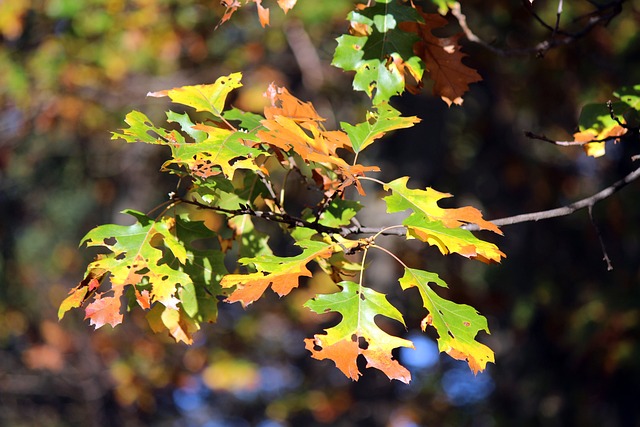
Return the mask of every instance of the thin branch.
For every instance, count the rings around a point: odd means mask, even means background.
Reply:
[[[560,15],[562,11],[562,3],[561,1],[558,8],[557,21],[555,27],[550,25],[545,22],[535,13],[531,12],[533,17],[545,28],[552,32],[551,39],[543,41],[530,48],[515,49],[501,48],[494,46],[478,37],[469,27],[466,21],[466,17],[461,10],[460,4],[457,2],[450,8],[452,14],[457,20],[467,39],[482,46],[497,55],[506,57],[513,56],[526,56],[534,54],[540,56],[544,55],[550,49],[569,44],[578,39],[583,37],[593,30],[599,24],[607,25],[614,17],[621,13],[622,9],[622,4],[628,0],[614,0],[595,11],[580,17],[575,20],[576,21],[587,19],[585,26],[579,31],[572,33],[564,31],[559,28]]]
[[[595,194],[589,197],[585,198],[566,206],[554,209],[524,214],[492,220],[490,221],[498,226],[511,225],[525,222],[536,221],[570,215],[578,210],[592,206],[599,201],[605,199],[640,177],[640,167],[610,186]],[[463,227],[468,230],[475,231],[480,230],[476,224],[470,224]]]
[[[588,208],[589,217],[594,228],[600,244],[603,254],[603,259],[607,264],[607,270],[609,271],[613,270],[613,267],[605,247],[604,241],[599,228],[596,223],[593,217],[592,210],[593,205],[589,205]]]
[[[544,135],[538,135],[533,133],[529,131],[525,131],[524,134],[527,138],[540,140],[551,143],[555,145],[564,146],[582,146],[588,143],[597,142],[604,142],[615,139],[620,138],[618,137],[611,136],[600,139],[594,139],[586,141],[559,141],[553,140],[549,138]]]

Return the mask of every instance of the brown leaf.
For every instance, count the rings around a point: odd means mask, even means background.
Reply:
[[[414,32],[422,39],[414,45],[414,52],[426,63],[426,68],[434,82],[433,92],[435,96],[440,96],[450,107],[452,103],[460,106],[463,102],[462,96],[468,91],[470,83],[481,81],[481,76],[473,69],[463,64],[462,60],[466,55],[461,52],[458,40],[461,36],[460,34],[445,38],[436,37],[430,31],[444,26],[449,22],[439,14],[428,14],[420,11],[425,23],[409,22],[403,22],[399,24],[401,29],[408,32]]]

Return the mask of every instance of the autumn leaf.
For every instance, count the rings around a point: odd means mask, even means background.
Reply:
[[[173,164],[185,166],[191,175],[204,179],[223,173],[226,178],[232,179],[236,170],[241,169],[257,171],[265,171],[260,165],[256,163],[256,158],[266,152],[258,148],[251,147],[259,142],[256,136],[246,132],[230,130],[208,125],[198,124],[193,127],[194,130],[203,132],[208,136],[203,141],[195,143],[168,143],[173,153],[172,158],[163,164],[163,169],[167,170]]]
[[[402,117],[398,111],[387,103],[383,103],[375,105],[377,112],[367,112],[366,121],[355,125],[343,122],[341,124],[342,129],[347,133],[351,142],[351,145],[355,153],[359,153],[371,144],[377,139],[394,130],[411,127],[421,120],[416,117]]]
[[[354,184],[360,194],[365,194],[357,178],[370,171],[378,171],[379,167],[348,164],[337,152],[338,148],[352,150],[351,143],[347,134],[341,131],[328,131],[320,124],[325,120],[317,114],[311,103],[305,103],[290,95],[286,89],[271,85],[266,93],[272,105],[265,107],[265,119],[261,122],[265,129],[257,131],[257,136],[264,142],[285,152],[295,153],[308,163],[318,163],[342,176],[339,190]]]
[[[234,291],[230,294],[226,301],[231,303],[236,302],[241,302],[244,308],[261,297],[266,289],[271,286],[272,290],[282,297],[298,286],[300,277],[311,277],[311,273],[306,266],[310,262],[316,258],[329,258],[334,251],[333,244],[308,240],[296,243],[304,250],[301,254],[293,257],[280,257],[272,255],[264,255],[254,258],[243,258],[238,261],[245,265],[253,265],[257,271],[249,274],[230,274],[225,276],[221,282],[222,287],[227,288],[235,287]]]
[[[179,286],[185,286],[193,282],[188,275],[172,268],[163,262],[164,252],[158,247],[161,243],[180,263],[187,263],[187,252],[182,242],[178,240],[172,232],[175,222],[174,218],[166,218],[156,222],[139,212],[129,210],[124,212],[134,217],[137,222],[130,226],[112,225],[114,224],[100,226],[90,231],[82,240],[88,247],[99,246],[107,248],[111,253],[99,257],[88,266],[88,276],[97,274],[95,272],[109,272],[112,296],[96,293],[94,301],[87,305],[85,312],[92,325],[100,327],[106,323],[114,326],[122,321],[120,296],[122,296],[125,287],[148,283],[150,287],[149,293],[151,302],[157,301],[168,307],[175,307],[179,301],[175,295]]]
[[[379,315],[395,320],[404,325],[404,321],[400,312],[390,304],[383,294],[350,281],[344,281],[338,284],[343,289],[339,292],[319,295],[304,304],[318,315],[330,312],[341,313],[342,319],[337,325],[326,330],[326,334],[316,334],[313,339],[305,339],[305,348],[312,353],[312,357],[319,360],[330,359],[347,377],[357,381],[361,374],[357,365],[358,355],[364,355],[368,366],[381,370],[389,377],[409,384],[411,377],[409,371],[393,358],[392,352],[395,348],[402,347],[414,348],[410,341],[388,334],[377,325],[374,319]]]
[[[611,117],[611,111],[608,105],[604,104],[586,104],[582,110],[579,119],[579,132],[574,134],[574,140],[580,142],[585,142],[583,148],[588,156],[597,157],[603,156],[606,153],[605,144],[607,140],[619,141],[619,137],[626,134],[627,130]],[[614,113],[624,121],[624,116],[627,111],[631,109],[629,104],[622,102],[616,102],[611,105]]]
[[[471,370],[476,374],[485,369],[488,362],[494,363],[494,353],[489,347],[475,340],[477,333],[481,330],[489,333],[486,318],[482,316],[471,306],[455,303],[441,297],[430,288],[429,283],[433,283],[446,288],[447,284],[434,273],[416,269],[405,268],[405,272],[399,283],[405,290],[414,287],[418,288],[425,307],[429,313],[422,323],[423,331],[429,326],[434,327],[439,335],[438,342],[439,350],[448,354],[455,359],[466,360]]]
[[[419,11],[425,23],[415,21],[400,23],[400,28],[405,31],[416,34],[420,39],[414,46],[415,53],[424,61],[426,69],[434,82],[433,91],[434,95],[441,97],[449,106],[453,103],[460,106],[463,102],[463,96],[469,89],[469,84],[480,81],[481,77],[476,71],[462,63],[462,59],[466,56],[460,50],[458,39],[462,36],[460,34],[445,38],[437,37],[432,34],[433,30],[444,26],[449,22],[439,14],[429,14]]]
[[[123,315],[120,312],[120,298],[122,295],[122,286],[114,286],[113,288],[114,292],[112,296],[103,297],[103,294],[97,293],[95,294],[94,299],[85,309],[85,319],[90,319],[90,325],[94,326],[96,329],[108,324],[114,327],[121,323],[123,319]]]
[[[489,230],[502,235],[498,227],[492,223],[483,219],[480,211],[470,206],[459,208],[446,209],[438,206],[438,202],[442,199],[452,195],[441,193],[431,188],[425,190],[411,189],[407,188],[408,177],[402,177],[384,185],[385,190],[390,190],[392,194],[384,198],[389,213],[403,211],[409,209],[413,212],[403,223],[408,229],[407,238],[415,238],[438,247],[443,254],[456,253],[469,258],[477,259],[484,262],[499,262],[504,255],[494,244],[480,240],[469,231],[459,228],[466,224],[476,224],[480,229]]]
[[[395,1],[378,2],[373,6],[359,9],[350,13],[348,17],[352,34],[339,37],[332,64],[346,71],[355,71],[353,89],[363,91],[372,98],[375,104],[388,100],[393,96],[403,92],[406,84],[406,77],[411,77],[416,85],[421,81],[425,65],[413,51],[413,45],[420,40],[415,34],[401,30],[399,24],[405,21],[421,20],[414,8]]]
[[[242,77],[242,73],[238,72],[225,76],[221,76],[212,84],[176,87],[172,89],[154,92],[149,92],[146,96],[159,97],[168,96],[173,102],[194,108],[196,112],[208,112],[219,118],[224,108],[227,96],[233,90],[242,86],[240,81]]]

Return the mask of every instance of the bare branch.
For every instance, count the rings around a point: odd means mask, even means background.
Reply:
[[[584,142],[580,141],[559,141],[553,140],[549,138],[544,135],[538,135],[528,131],[524,133],[527,138],[540,140],[551,143],[555,145],[564,146],[581,146],[589,142],[602,142],[612,138],[609,138],[598,140],[593,140]]]
[[[608,255],[606,249],[600,230],[595,221],[593,217],[592,209],[593,205],[589,205],[588,208],[589,217],[594,228],[600,244],[603,254],[603,259],[607,264],[607,270],[609,271],[613,270],[612,264]]]
[[[524,214],[492,220],[490,221],[498,226],[511,225],[525,222],[536,221],[570,215],[578,210],[592,206],[599,201],[605,199],[640,177],[640,167],[610,186],[595,194],[566,206],[554,209]],[[475,231],[480,229],[475,223],[462,227],[468,230]]]
[[[456,2],[450,9],[452,14],[457,20],[467,39],[482,46],[495,54],[506,57],[511,56],[528,56],[534,54],[542,57],[550,49],[569,44],[586,35],[594,29],[599,24],[606,25],[616,16],[622,12],[622,4],[628,0],[615,0],[601,6],[595,11],[577,18],[575,21],[579,21],[586,20],[586,23],[582,29],[574,33],[567,32],[559,28],[560,18],[562,11],[562,0],[558,6],[557,20],[554,27],[543,21],[537,14],[531,11],[532,15],[541,25],[552,33],[550,39],[541,42],[530,48],[515,49],[501,48],[494,46],[478,37],[469,27],[466,21],[466,17],[461,10],[460,3]]]

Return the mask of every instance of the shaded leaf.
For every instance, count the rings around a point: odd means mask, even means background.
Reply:
[[[407,22],[399,24],[402,30],[416,34],[421,40],[414,45],[414,51],[424,61],[426,69],[434,82],[433,91],[434,95],[441,97],[449,106],[453,103],[460,106],[463,102],[463,96],[469,89],[469,84],[482,80],[481,76],[473,69],[462,63],[462,59],[466,56],[460,50],[458,40],[462,34],[444,38],[434,36],[431,31],[444,26],[449,22],[440,15],[420,12],[424,22]]]
[[[610,108],[605,104],[586,104],[582,110],[579,119],[579,132],[574,134],[574,141],[585,142],[583,147],[587,155],[594,157],[599,157],[605,155],[605,140],[610,139],[618,143],[620,136],[624,135],[628,130],[621,126],[611,117]],[[612,106],[614,113],[624,122],[624,115],[630,108],[628,104],[624,102],[614,102]]]
[[[264,255],[254,258],[243,258],[238,261],[245,265],[253,265],[257,271],[249,274],[230,274],[224,277],[221,282],[222,287],[229,288],[235,287],[234,291],[230,294],[226,301],[231,303],[240,302],[245,307],[260,298],[266,289],[271,286],[273,291],[282,296],[287,295],[290,291],[298,286],[300,277],[311,277],[311,273],[306,266],[310,262],[315,258],[329,258],[334,251],[333,244],[308,240],[296,243],[303,248],[302,254],[292,257],[280,257],[272,255]]]

